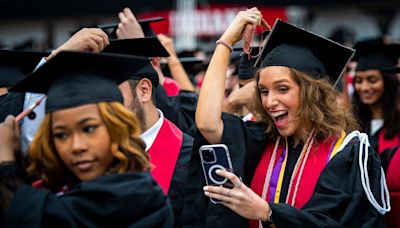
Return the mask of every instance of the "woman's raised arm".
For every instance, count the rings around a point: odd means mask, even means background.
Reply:
[[[223,102],[224,100],[224,87],[226,78],[226,74],[229,61],[230,51],[230,47],[237,42],[241,38],[245,25],[250,24],[254,26],[260,23],[261,17],[261,13],[256,7],[245,11],[240,11],[221,37],[216,47],[208,68],[206,72],[199,96],[195,118],[197,127],[207,141],[214,144],[216,143],[220,143],[223,132],[223,122],[221,118]]]

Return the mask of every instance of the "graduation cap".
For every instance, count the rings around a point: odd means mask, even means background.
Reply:
[[[147,78],[151,81],[153,86],[156,87],[157,87],[159,83],[159,79],[158,74],[155,70],[152,65],[148,60],[147,63],[147,64],[129,77],[129,79],[135,80],[139,80],[143,78]]]
[[[110,44],[105,47],[102,52],[111,53],[127,54],[140,56],[153,57],[168,57],[169,53],[168,52],[158,39],[157,37],[144,37],[146,38],[124,39],[116,39],[110,40]]]
[[[400,66],[396,66],[394,67],[390,67],[381,69],[381,71],[389,73],[400,73]]]
[[[262,49],[262,52],[257,62],[261,60],[261,67],[272,66],[283,66],[290,67],[310,75],[316,78],[327,75],[334,81],[336,85],[346,66],[354,54],[354,50],[328,39],[303,29],[287,23],[281,20],[277,19],[268,38],[264,41],[266,42]]]
[[[241,58],[238,68],[238,76],[240,80],[247,80],[253,78],[259,68],[260,64],[258,61],[256,65],[257,58],[253,56],[258,56],[260,49],[260,47],[255,46],[251,48],[250,57],[246,54],[243,51]]]
[[[105,101],[114,101],[123,102],[123,97],[117,85],[126,80],[129,76],[134,74],[148,63],[148,59],[140,57],[124,55],[69,52],[61,52],[34,72],[25,78],[12,88],[11,91],[22,92],[30,92],[47,94],[46,113],[87,104]]]
[[[110,40],[110,44],[106,46],[102,53],[115,53],[131,55],[150,57],[168,57],[169,53],[168,52],[158,39],[157,37],[144,37],[146,38],[126,39],[114,40]],[[138,80],[142,78],[148,78],[152,83],[155,87],[159,84],[159,80],[158,73],[154,69],[149,60],[146,65],[146,66],[136,72],[136,74],[131,75],[129,79]]]
[[[165,18],[161,17],[152,17],[154,18],[138,19],[138,23],[139,23],[142,29],[145,36],[145,37],[149,37],[156,36],[150,25],[153,22],[157,22],[165,20]],[[104,31],[109,35],[110,39],[117,39],[116,32],[119,23],[112,23],[110,24],[98,25],[96,26]]]
[[[51,53],[47,52],[20,51],[6,50],[0,50],[0,87],[11,87],[15,85],[27,75],[33,71],[42,58],[47,56]]]
[[[400,44],[385,44],[382,39],[372,39],[374,40],[369,40],[356,43],[354,47],[356,50],[356,54],[353,60],[357,61],[356,71],[364,71],[373,69],[380,70],[384,68],[392,67],[396,65],[400,54]]]

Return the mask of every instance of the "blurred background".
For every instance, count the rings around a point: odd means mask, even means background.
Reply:
[[[173,37],[177,51],[199,48],[205,51],[212,51],[215,45],[215,41],[226,28],[239,10],[256,6],[262,11],[264,16],[271,25],[276,18],[280,18],[350,46],[354,41],[382,36],[387,36],[396,41],[400,40],[400,1],[354,0],[263,0],[256,1],[224,0],[129,0],[0,0],[0,48],[23,50],[51,50],[64,42],[76,31],[80,28],[118,22],[118,12],[125,7],[130,7],[138,19],[159,16],[163,17],[167,20],[152,24],[153,29],[158,33],[163,33]]]

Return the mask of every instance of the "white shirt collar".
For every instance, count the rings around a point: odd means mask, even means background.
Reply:
[[[370,134],[371,136],[375,135],[376,132],[381,129],[384,124],[384,120],[382,119],[372,119],[371,121]]]
[[[157,109],[158,112],[160,117],[154,125],[146,131],[141,134],[141,139],[145,142],[146,146],[146,150],[147,152],[154,142],[160,130],[164,120],[164,118],[163,114],[161,110]]]

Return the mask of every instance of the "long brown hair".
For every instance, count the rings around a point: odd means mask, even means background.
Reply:
[[[101,102],[97,104],[100,115],[105,125],[110,136],[111,146],[111,152],[115,158],[115,164],[106,172],[115,173],[122,173],[130,171],[141,171],[150,168],[149,158],[145,150],[145,144],[140,138],[141,131],[139,122],[135,115],[118,102]],[[52,114],[48,113],[44,118],[41,125],[32,142],[29,155],[31,163],[27,169],[28,173],[32,175],[36,175],[43,180],[44,184],[50,189],[56,191],[61,187],[68,182],[72,174],[66,167],[60,158],[56,150],[53,139],[52,128]]]
[[[400,134],[400,106],[397,99],[399,98],[400,92],[399,88],[400,82],[397,77],[396,74],[392,73],[380,72],[384,85],[384,92],[380,100],[382,107],[382,111],[384,122],[384,127],[386,131],[384,138],[389,139],[393,137],[397,134]],[[359,94],[355,91],[352,99],[354,111],[361,126],[363,131],[369,134],[370,130],[370,125],[372,118],[372,112],[370,107],[362,102]],[[355,80],[353,80],[353,87],[355,83]]]
[[[302,140],[305,141],[312,129],[315,129],[317,140],[324,140],[331,136],[335,135],[342,130],[349,132],[359,128],[353,115],[347,106],[339,105],[337,101],[340,95],[333,87],[327,78],[315,79],[304,73],[294,69],[289,68],[291,78],[299,85],[300,91],[300,106],[298,116],[298,120],[301,124],[302,130]],[[278,131],[271,116],[266,113],[261,101],[261,94],[258,88],[261,69],[256,74],[256,83],[254,104],[254,108],[260,117],[260,121],[261,121],[267,124],[266,132],[270,140],[275,140],[279,135]]]

